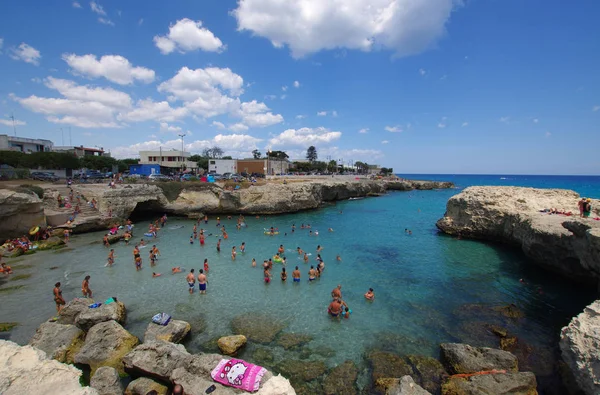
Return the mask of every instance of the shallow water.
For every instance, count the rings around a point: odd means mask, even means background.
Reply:
[[[489,243],[455,239],[438,233],[434,222],[444,214],[446,201],[456,190],[393,192],[382,197],[342,202],[319,210],[258,219],[246,217],[247,228],[235,230],[235,219],[222,221],[231,236],[222,242],[221,254],[216,251],[216,236],[209,236],[204,247],[188,244],[194,221],[171,218],[155,241],[162,254],[155,269],[149,266],[148,248],[140,250],[145,268],[136,273],[132,256],[133,245],[114,244],[117,258],[114,267],[105,267],[108,250],[101,245],[102,232],[74,236],[69,251],[44,252],[9,261],[16,274],[33,273],[30,279],[3,282],[1,289],[18,284],[24,288],[2,293],[2,321],[15,321],[21,323],[10,335],[10,339],[25,345],[38,325],[56,313],[52,297],[53,283],[61,280],[66,300],[81,296],[80,285],[85,275],[91,275],[91,287],[98,302],[115,295],[126,304],[128,311],[127,329],[141,338],[152,314],[164,311],[195,326],[202,322],[206,330],[193,336],[186,346],[192,351],[201,350],[213,338],[231,333],[230,319],[247,312],[266,313],[285,324],[287,331],[314,335],[311,348],[333,347],[336,352],[325,361],[330,367],[349,359],[360,363],[366,350],[373,348],[437,356],[440,342],[462,341],[477,345],[491,345],[498,340],[482,329],[482,324],[495,323],[503,325],[541,356],[544,361],[531,361],[534,371],[549,373],[545,365],[554,361],[560,328],[594,299],[594,293],[577,287],[532,265],[520,252]],[[210,263],[208,294],[188,293],[185,273],[169,274],[172,266],[200,269],[205,257]],[[274,264],[272,284],[264,284],[261,266],[262,260],[274,255],[281,243],[287,251],[289,280],[283,284],[279,279],[280,265]],[[350,320],[333,321],[326,315],[331,289],[341,283],[344,299],[353,311]],[[321,254],[326,265],[322,278],[312,283],[307,282],[309,265],[316,264],[316,246],[325,247]],[[525,318],[515,320],[505,319],[489,308],[515,303],[525,314]],[[230,254],[232,245],[238,246],[246,242],[246,252],[232,262]],[[312,253],[310,264],[305,265],[294,250],[299,246]],[[296,264],[301,268],[302,283],[291,283],[291,272]],[[363,294],[370,287],[375,288],[376,300],[372,303],[365,301]],[[281,234],[272,237],[263,235],[263,228],[278,227]],[[309,231],[299,229],[302,223],[310,223],[319,236],[309,236]],[[200,226],[217,235],[213,216],[208,224]],[[138,222],[136,240],[147,225]],[[251,267],[251,258],[256,258],[259,267]],[[151,278],[152,271],[163,273],[161,277]],[[175,225],[185,225],[176,231],[168,228]],[[297,228],[293,235],[289,229],[294,222]],[[342,262],[335,261],[336,254],[341,254]],[[282,355],[282,349],[274,348],[276,355]],[[405,228],[412,229],[412,235],[406,235]]]

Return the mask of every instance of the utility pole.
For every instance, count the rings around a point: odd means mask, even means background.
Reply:
[[[60,128],[62,139],[62,146],[66,145],[64,143],[64,132],[63,128]]]
[[[69,125],[69,145],[72,146],[71,133],[71,128]]]
[[[186,135],[185,133],[177,135],[181,137],[182,147],[181,152],[182,160],[182,164],[181,168],[183,173],[184,162],[183,158],[184,152],[183,154],[184,148],[184,138]]]
[[[12,121],[13,125],[14,136],[16,136],[16,131],[15,120],[14,115],[15,114],[11,113],[11,117],[10,117]]]

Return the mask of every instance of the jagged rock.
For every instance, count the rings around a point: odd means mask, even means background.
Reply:
[[[397,378],[413,374],[413,370],[406,362],[406,361],[399,356],[393,353],[380,351],[375,351],[367,354],[367,359],[372,370],[372,382],[376,383],[379,378]]]
[[[144,342],[160,340],[176,343],[181,342],[191,330],[191,325],[187,322],[179,320],[170,320],[166,326],[156,324],[152,322],[149,324],[144,336]]]
[[[431,393],[415,383],[411,376],[407,375],[399,379],[391,379],[395,381],[386,389],[385,394],[388,395],[431,395]]]
[[[144,377],[140,377],[129,384],[125,390],[124,395],[146,395],[153,390],[157,392],[157,395],[167,395],[169,391],[168,387],[156,381],[149,378]],[[186,389],[187,393],[191,394],[191,392],[187,391],[187,387]]]
[[[280,346],[287,350],[299,347],[311,341],[312,341],[313,337],[309,335],[304,334],[290,333],[281,333],[278,338],[276,343]]]
[[[103,367],[98,368],[95,373],[91,379],[90,384],[91,387],[96,389],[100,395],[123,395],[123,387],[120,381],[119,374],[115,368],[106,366],[101,366]]]
[[[100,307],[83,309],[79,315],[75,318],[75,324],[82,329],[86,331],[88,330],[98,323],[114,320],[121,324],[125,323],[126,315],[126,310],[125,305],[121,302],[115,302],[108,304],[102,304]],[[94,303],[92,301],[88,303]]]
[[[234,333],[244,335],[248,340],[259,343],[271,343],[277,335],[286,327],[277,320],[262,314],[250,313],[246,313],[232,319],[231,326]]]
[[[53,236],[49,238],[43,241],[38,242],[37,245],[37,249],[41,251],[41,250],[45,250],[54,249],[60,246],[66,245],[65,240],[56,236]]]
[[[537,395],[537,382],[534,374],[530,372],[512,372],[514,373],[477,375],[466,378],[459,378],[453,377],[443,384],[442,389],[442,395],[480,395],[484,394],[503,395]]]
[[[80,313],[89,309],[89,305],[94,303],[93,299],[75,298],[66,304],[62,309],[58,315],[57,323],[62,324],[69,324],[74,325],[76,320]]]
[[[279,372],[290,379],[292,383],[300,383],[313,380],[323,375],[327,371],[327,367],[323,361],[303,361],[290,359],[286,359],[277,365],[275,370]]]
[[[575,379],[577,386],[586,394],[590,395],[600,393],[600,300],[596,300],[584,309],[584,311],[572,319],[568,326],[562,328],[561,333],[560,346],[562,357]]]
[[[164,381],[168,381],[171,374],[176,368],[183,366],[189,361],[192,355],[188,353],[184,346],[182,345],[161,341],[151,341],[140,345],[123,357],[123,364],[127,372],[148,376]]]
[[[254,394],[259,395],[297,395],[294,389],[286,378],[280,375],[277,375],[267,379],[265,375],[262,380],[260,389]]]
[[[466,344],[454,343],[444,343],[440,345],[442,362],[450,374],[466,374],[492,370],[505,370],[509,372],[518,372],[518,367],[517,358],[512,354],[508,352],[496,349],[484,347],[472,347]]]
[[[57,395],[99,395],[95,389],[81,386],[80,381],[82,373],[78,368],[49,359],[44,352],[31,346],[21,346],[9,341],[0,340],[0,393],[4,395],[38,394]]]
[[[98,367],[105,366],[110,366],[116,368],[120,373],[124,373],[123,369],[122,358],[134,348],[138,343],[138,339],[127,331],[119,324],[115,321],[106,321],[95,325],[89,330],[82,348],[75,356],[74,362],[89,365],[93,374]]]
[[[85,334],[82,330],[73,325],[64,325],[54,322],[45,322],[38,327],[35,334],[28,344],[44,351],[50,357],[64,363],[73,363],[74,355],[79,352],[84,343]]]
[[[580,196],[574,191],[554,189],[541,189],[514,187],[470,187],[449,199],[444,217],[437,222],[437,227],[446,233],[458,236],[504,242],[520,247],[528,257],[541,266],[576,281],[596,285],[600,279],[600,221],[579,218],[578,202]],[[573,216],[555,215],[539,212],[550,207],[573,212]],[[598,216],[600,204],[599,200],[592,200],[593,216]]]
[[[247,342],[247,338],[243,335],[235,335],[233,336],[228,336],[219,338],[217,343],[219,348],[223,354],[228,355],[236,355],[238,350],[244,346]]]
[[[24,234],[28,234],[30,228],[37,226],[46,227],[46,221],[44,213],[43,202],[35,193],[25,191],[21,192],[5,189],[0,189],[0,239],[4,240],[15,237],[20,237]]]
[[[413,376],[419,385],[431,393],[439,393],[443,379],[448,375],[441,363],[435,358],[418,355],[410,355],[406,357],[412,366],[414,372]]]
[[[328,395],[331,394],[350,395],[357,394],[356,380],[358,375],[358,369],[353,361],[345,361],[343,364],[339,365],[332,369],[325,379],[323,385],[324,393]]]

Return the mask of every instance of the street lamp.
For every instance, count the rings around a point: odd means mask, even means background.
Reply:
[[[187,135],[184,133],[182,134],[178,134],[179,137],[181,137],[182,148],[181,151],[182,163],[181,168],[183,173],[184,161],[184,152],[183,154],[184,148],[184,137]]]
[[[271,174],[270,173],[270,168],[269,163],[270,165],[269,159],[270,161],[270,156],[271,150],[268,150],[267,153],[267,175]],[[265,181],[267,178],[268,177],[265,177]]]

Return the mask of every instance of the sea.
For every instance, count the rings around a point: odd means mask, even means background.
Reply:
[[[242,315],[285,327],[282,332],[308,335],[312,340],[297,349],[286,350],[275,342],[261,345],[250,343],[239,356],[252,361],[258,348],[274,356],[266,366],[274,371],[283,359],[323,360],[330,369],[349,359],[359,366],[359,387],[369,387],[369,367],[365,358],[373,350],[438,357],[440,342],[463,342],[476,346],[499,347],[500,341],[492,328],[502,328],[519,340],[515,349],[522,367],[537,374],[541,393],[561,393],[558,371],[560,329],[597,297],[597,293],[539,268],[517,249],[502,244],[454,238],[440,233],[434,225],[444,214],[448,199],[470,185],[502,185],[571,189],[587,197],[600,198],[600,176],[571,176],[398,174],[409,179],[452,181],[456,188],[430,191],[391,192],[383,196],[335,202],[319,209],[292,214],[244,218],[246,226],[237,231],[235,217],[219,216],[229,235],[217,252],[216,244],[220,234],[215,215],[199,225],[208,235],[205,247],[189,241],[195,220],[171,217],[156,239],[142,236],[152,217],[135,223],[135,240],[145,239],[150,244],[156,244],[161,253],[156,267],[150,267],[147,248],[141,250],[143,269],[136,272],[132,257],[133,244],[115,243],[116,264],[106,267],[108,250],[101,244],[103,232],[75,235],[67,248],[6,260],[15,272],[11,278],[0,279],[2,321],[20,324],[0,337],[25,345],[41,323],[55,315],[52,291],[55,282],[60,281],[67,301],[81,296],[81,283],[85,275],[91,275],[90,286],[97,302],[115,296],[126,304],[128,314],[125,328],[142,339],[152,316],[162,311],[192,324],[193,332],[185,344],[190,352],[217,352],[215,339],[232,333],[231,321]],[[349,319],[330,319],[326,313],[331,291],[340,284],[344,298],[352,312]],[[209,263],[207,294],[189,293],[185,275],[191,269],[200,270],[205,258]],[[281,264],[274,264],[271,283],[263,282],[262,261],[274,256],[280,246],[286,250],[288,282],[280,281]],[[326,267],[319,281],[308,282],[308,270],[315,265],[318,245]],[[302,282],[293,284],[290,276],[296,265],[302,273]],[[296,252],[298,246],[312,255],[306,264]],[[362,295],[372,287],[376,298],[370,303]],[[516,318],[504,315],[507,306],[518,313]],[[264,234],[270,226],[279,229],[274,237]],[[231,260],[231,246],[237,246],[237,259]],[[182,266],[183,273],[171,274],[171,267]],[[239,252],[243,241],[247,252]],[[257,267],[250,265],[254,257]]]

